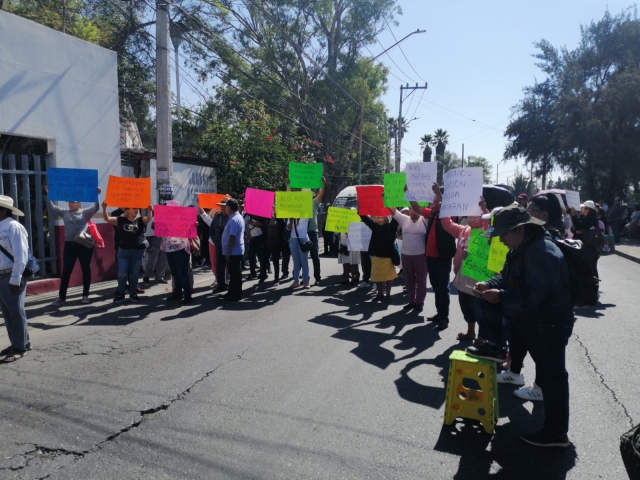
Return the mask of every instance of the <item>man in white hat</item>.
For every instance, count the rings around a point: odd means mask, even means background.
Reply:
[[[13,215],[24,216],[23,212],[14,207],[12,198],[0,194],[0,305],[11,345],[0,351],[0,363],[10,363],[22,358],[31,347],[29,338],[28,327],[25,309],[26,281],[23,275],[28,259],[28,235],[26,229],[17,221],[12,218]]]

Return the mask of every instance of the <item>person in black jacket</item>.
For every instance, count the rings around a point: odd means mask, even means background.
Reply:
[[[447,328],[449,324],[450,288],[450,274],[452,269],[453,259],[457,250],[455,238],[443,228],[439,217],[441,202],[441,198],[436,197],[429,208],[422,208],[417,203],[412,201],[411,205],[414,210],[428,219],[426,250],[426,260],[429,279],[435,295],[436,314],[427,318],[428,321],[437,322],[437,329],[442,330]]]
[[[392,262],[393,250],[395,248],[396,233],[398,228],[398,222],[394,219],[384,216],[361,216],[362,221],[372,230],[372,235],[369,246],[368,252],[371,257],[372,264],[371,273],[371,281],[377,284],[377,295],[372,301],[380,301],[384,303],[390,303],[390,294],[393,281],[397,276],[396,270]],[[384,293],[384,286],[386,283],[386,297]]]
[[[273,208],[273,216],[268,221],[266,231],[267,234],[266,245],[267,252],[265,256],[269,259],[269,254],[273,262],[274,272],[274,285],[279,285],[280,279],[280,258],[282,254],[282,264],[283,278],[287,278],[289,271],[289,262],[290,258],[289,241],[285,234],[286,226],[287,222],[283,219],[275,218],[275,205]]]
[[[593,228],[595,229],[599,229],[599,220],[596,207],[594,201],[588,200],[581,205],[581,214],[579,217],[575,210],[571,208],[572,224],[573,222],[574,239],[584,241],[584,232]],[[585,242],[585,247],[588,248],[591,252],[593,260],[592,268],[595,276],[599,278],[597,265],[600,255],[598,248],[592,245],[587,245]]]

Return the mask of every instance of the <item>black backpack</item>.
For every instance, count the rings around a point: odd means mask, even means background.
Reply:
[[[551,240],[562,252],[568,264],[570,273],[570,283],[568,286],[575,308],[597,305],[600,279],[596,277],[593,268],[593,264],[594,258],[597,254],[597,249],[586,247],[580,240],[564,239],[557,239]]]

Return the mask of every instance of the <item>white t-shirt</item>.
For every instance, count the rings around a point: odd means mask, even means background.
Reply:
[[[427,226],[427,220],[422,217],[414,223],[412,219],[396,210],[393,217],[398,223],[402,230],[402,240],[401,253],[407,255],[424,255],[425,253]]]
[[[308,233],[307,233],[309,221],[308,217],[301,219],[296,219],[297,226],[292,225],[291,232],[291,238],[298,238],[303,239],[308,238]],[[296,232],[296,227],[297,229],[297,235]]]

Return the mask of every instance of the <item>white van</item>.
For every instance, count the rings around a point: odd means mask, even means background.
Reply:
[[[348,186],[338,193],[334,201],[333,205],[334,207],[345,208],[345,207],[350,208],[357,208],[357,195],[356,186]],[[376,185],[379,186],[383,185]]]

